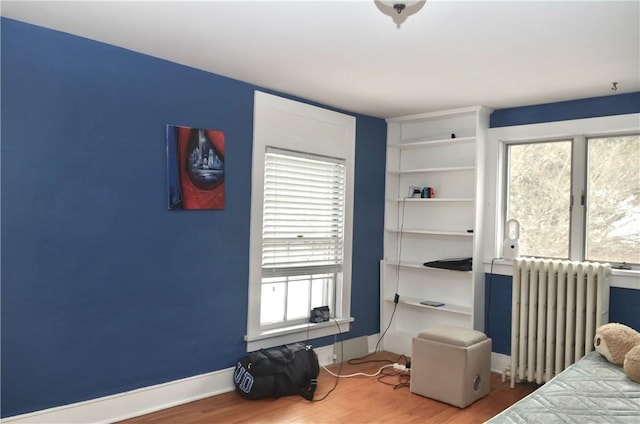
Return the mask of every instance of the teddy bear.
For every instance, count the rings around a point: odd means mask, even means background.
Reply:
[[[640,383],[640,345],[637,345],[628,352],[626,356],[623,364],[623,368],[628,378],[636,383]]]
[[[636,331],[632,328],[620,323],[609,323],[601,326],[597,329],[594,339],[594,344],[595,350],[603,356],[610,362],[618,366],[622,366],[628,378],[635,382],[640,382],[640,333]]]

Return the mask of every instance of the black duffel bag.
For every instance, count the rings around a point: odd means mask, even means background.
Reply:
[[[308,400],[313,400],[314,393],[317,385],[317,379],[319,372],[319,365],[317,356],[313,349],[301,343],[296,343],[267,349],[263,349],[248,353],[239,360],[234,373],[234,381],[236,390],[242,397],[252,400],[273,397],[277,398],[282,396],[299,395]]]

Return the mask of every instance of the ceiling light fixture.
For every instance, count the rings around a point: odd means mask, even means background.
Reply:
[[[375,0],[375,4],[381,12],[391,17],[398,27],[410,16],[418,12],[425,4],[426,0],[416,0],[412,1],[398,0]]]
[[[411,6],[415,4],[419,3],[419,1],[400,1],[393,0],[389,1],[382,1],[380,2],[389,7],[393,8],[398,14],[399,14],[406,9],[407,6]]]

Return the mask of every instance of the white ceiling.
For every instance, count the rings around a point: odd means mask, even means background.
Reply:
[[[373,0],[335,1],[110,1],[106,2],[84,1],[1,1],[2,16],[89,38],[350,111],[384,118],[481,104],[494,109],[640,91],[640,1],[462,1],[428,0],[399,27],[392,19],[393,13],[383,14],[381,5]],[[611,84],[618,81],[618,91],[612,91]]]

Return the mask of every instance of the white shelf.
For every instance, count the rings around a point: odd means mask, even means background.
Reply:
[[[429,230],[425,229],[393,228],[389,228],[385,231],[392,232],[410,234],[416,234],[436,236],[444,236],[467,237],[473,237],[475,233],[471,233],[464,231],[451,231]]]
[[[458,305],[445,303],[445,305],[436,307],[421,304],[420,302],[427,299],[422,299],[406,297],[400,297],[398,304],[408,305],[414,307],[434,310],[464,315],[470,316],[472,313],[472,309],[469,307]],[[385,298],[385,301],[393,303],[394,300],[390,298]],[[428,299],[431,300],[439,300],[437,299]]]
[[[401,150],[410,149],[437,147],[454,145],[474,143],[476,139],[475,135],[471,137],[467,137],[453,138],[429,140],[430,139],[416,139],[402,140],[397,144],[390,145],[387,147]]]
[[[412,338],[425,328],[440,325],[448,325],[484,330],[484,278],[482,262],[482,220],[485,140],[491,111],[481,106],[429,113],[388,119],[384,251],[385,260],[381,261],[380,329],[389,329],[383,340],[383,349],[394,352],[410,353]],[[472,271],[460,271],[426,267],[423,262],[456,257],[472,257],[473,267]],[[435,191],[436,198],[405,198],[411,187],[432,187]],[[425,300],[443,301],[444,306],[436,307],[420,304]],[[396,292],[399,296],[398,304],[393,302]]]
[[[471,271],[467,271],[451,270],[442,268],[428,267],[423,264],[424,263],[414,262],[402,261],[399,263],[396,261],[384,261],[384,264],[388,266],[419,269],[427,271],[444,272],[450,272],[466,274],[471,274]]]
[[[418,203],[428,204],[431,203],[462,203],[467,202],[471,203],[475,202],[475,198],[414,198],[404,197],[406,198],[388,199],[387,201],[395,202]]]
[[[422,174],[426,173],[449,172],[474,171],[476,170],[475,166],[462,166],[458,167],[452,167],[430,168],[415,169],[401,170],[388,170],[387,172],[391,174],[405,175],[406,174]]]
[[[384,261],[384,264],[387,265],[392,266],[409,268],[426,269],[431,269],[426,267],[421,263],[415,262],[411,262],[403,261],[399,263],[396,261],[397,262],[389,261]]]

